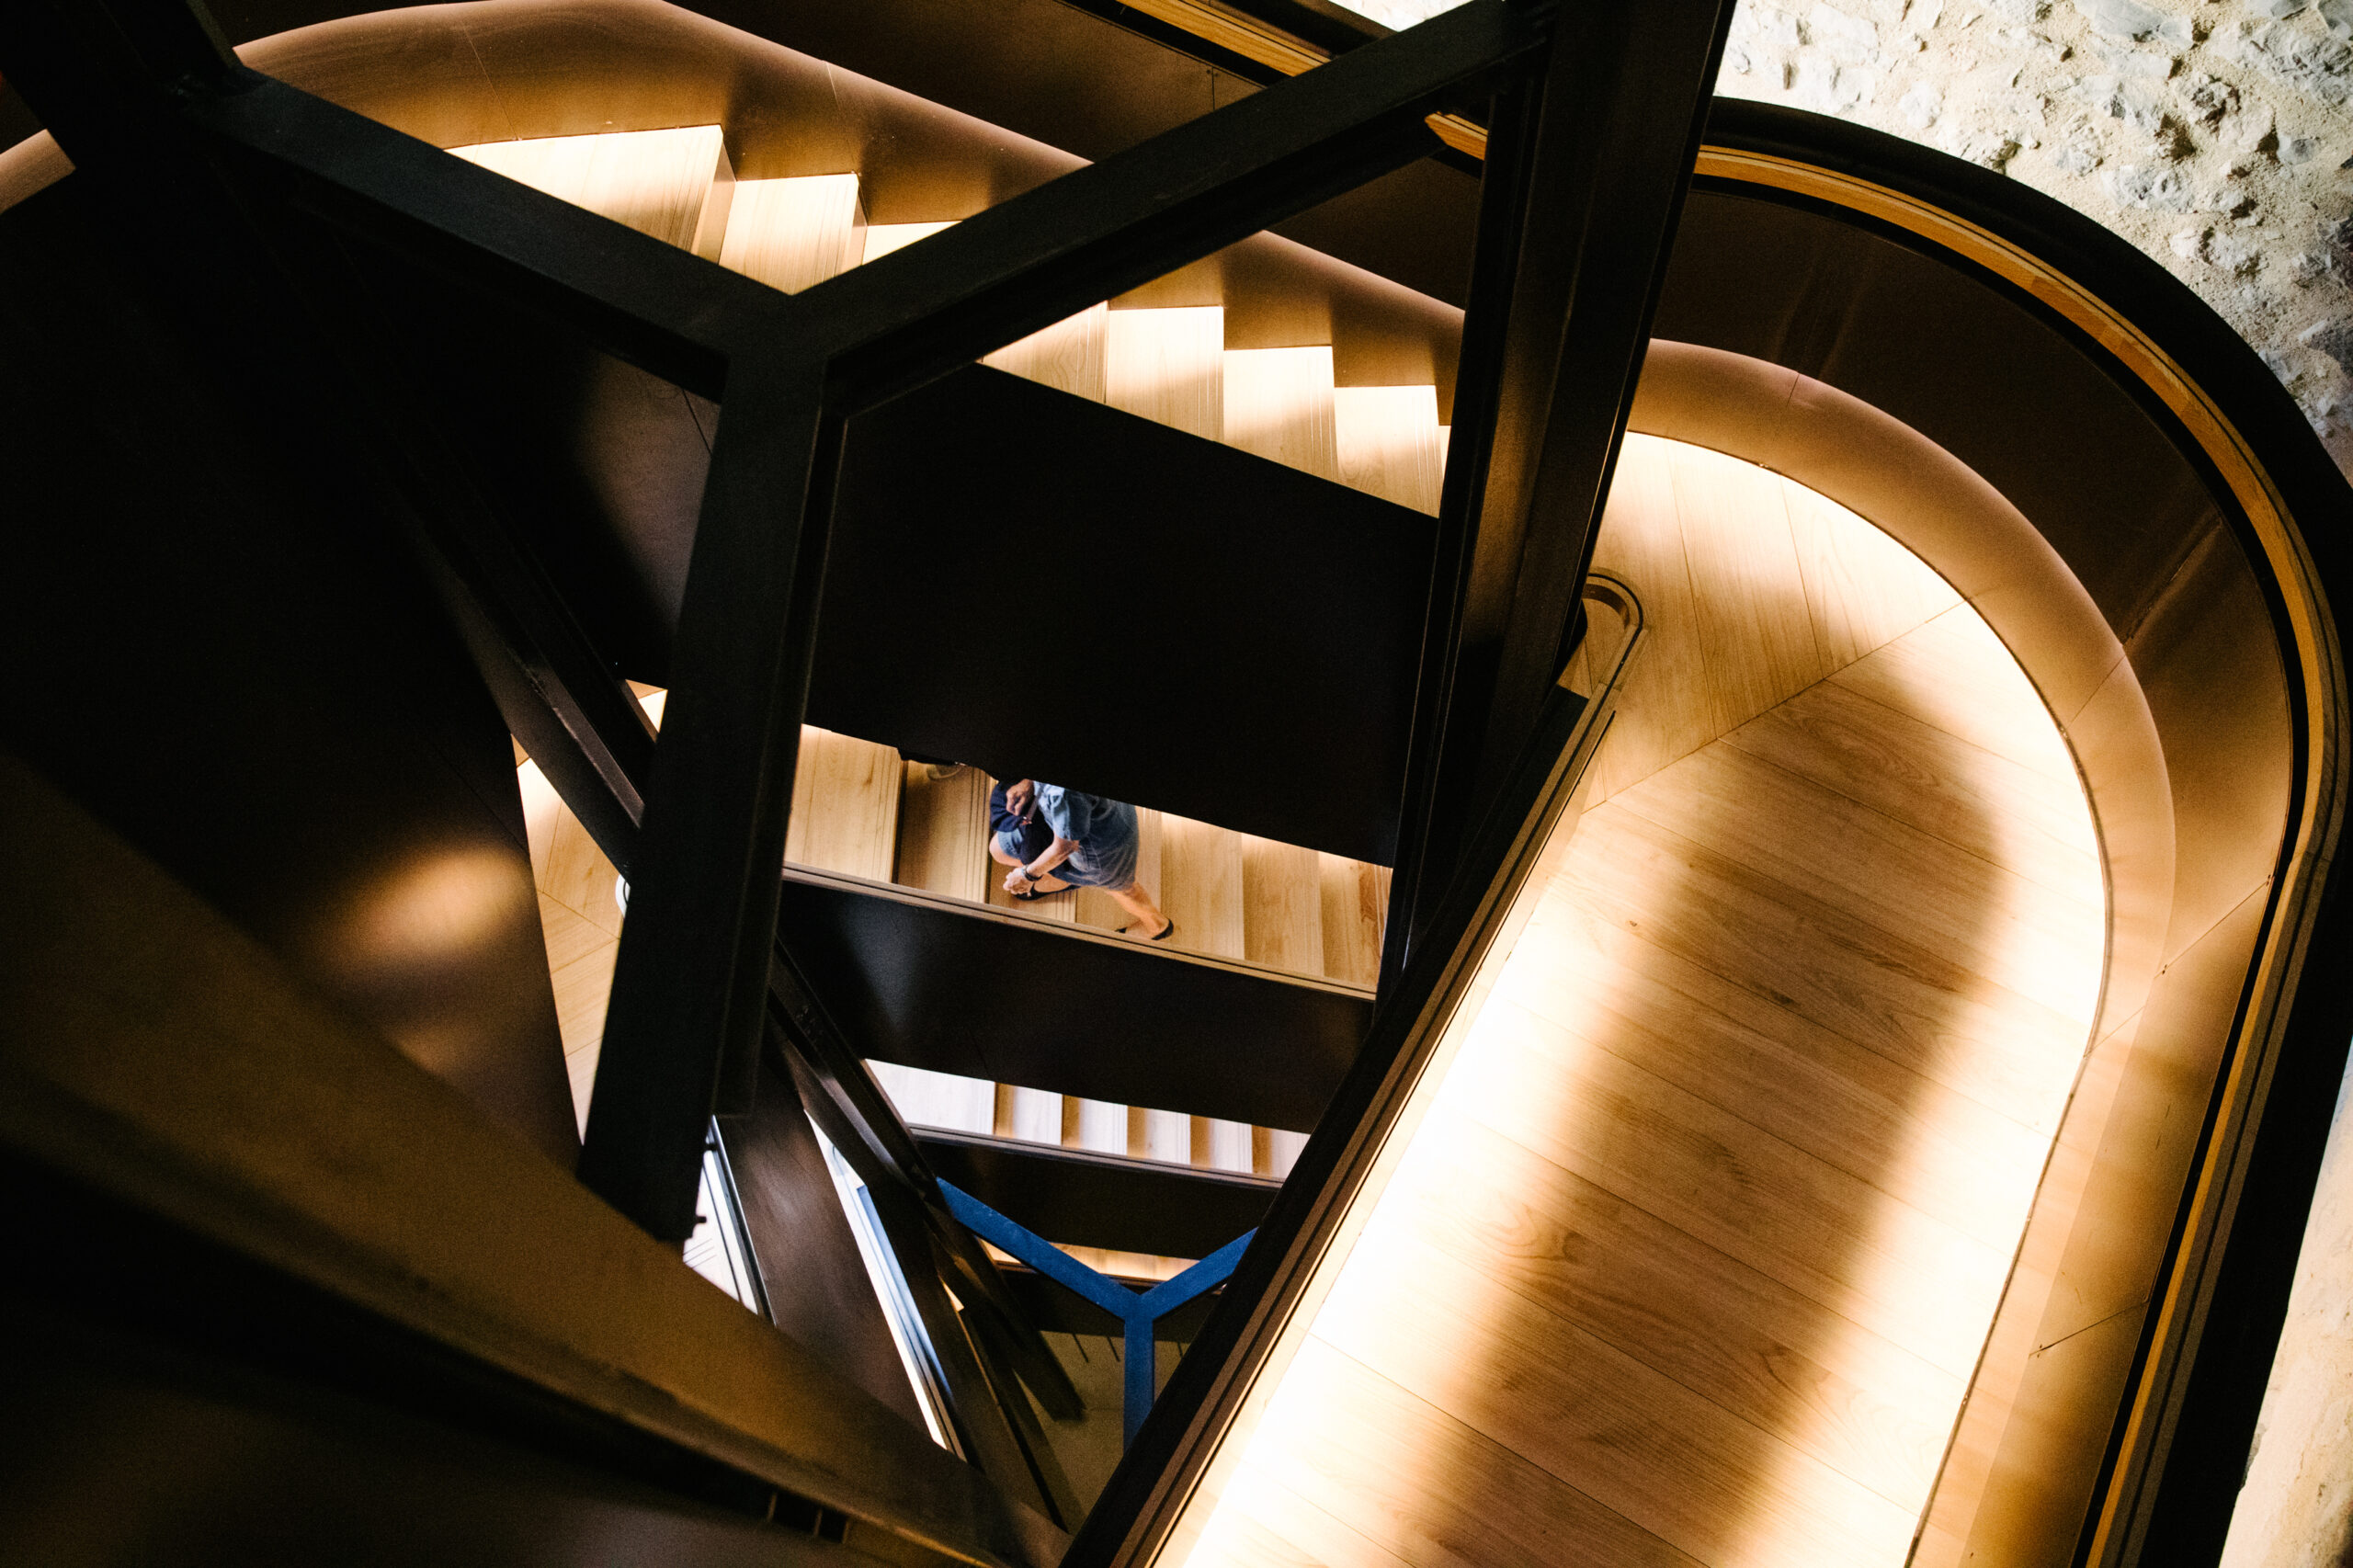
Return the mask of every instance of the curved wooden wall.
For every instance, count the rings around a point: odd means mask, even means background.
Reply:
[[[2177,286],[2136,257],[2114,258],[2023,197],[1987,198],[1964,219],[1923,199],[1785,155],[1802,125],[1722,115],[1740,146],[1706,149],[1658,319],[1661,335],[1704,345],[1659,351],[1634,423],[1711,443],[1808,479],[1897,533],[1949,577],[2000,632],[2061,721],[2091,789],[2112,878],[2114,948],[2100,1030],[1918,1552],[1918,1561],[2065,1562],[2092,1517],[2098,1562],[2138,1552],[2187,1369],[2288,1020],[2297,966],[2344,806],[2344,673],[2304,529],[2343,502],[2343,483],[2299,422],[2270,417],[2279,394],[2220,324],[2181,319]],[[2095,273],[2116,304],[1989,227],[2018,208],[2014,228]],[[2136,319],[2199,349],[2209,392]]]

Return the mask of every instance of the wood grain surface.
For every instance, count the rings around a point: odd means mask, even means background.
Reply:
[[[2016,1261],[2025,1221],[2045,1171],[2082,1178],[2052,1138],[2084,1062],[2106,956],[2106,900],[2096,836],[2070,756],[2038,696],[1972,608],[1868,522],[1762,470],[1655,438],[1629,437],[1597,558],[1641,598],[1648,631],[1570,848],[1524,896],[1534,907],[1392,1174],[1371,1195],[1354,1244],[1321,1265],[1321,1297],[1271,1387],[1174,1535],[1168,1563],[1602,1563],[1901,1567],[1937,1487],[1996,1309],[2018,1266],[2047,1290],[2049,1260]]]
[[[1336,446],[1333,349],[1326,347],[1226,350],[1222,369],[1223,438],[1228,444],[1336,482],[1342,477]]]
[[[1340,482],[1432,516],[1438,511],[1443,463],[1435,386],[1338,387],[1334,392],[1336,451]]]
[[[801,291],[860,264],[866,257],[865,226],[857,175],[844,174],[736,182],[721,263],[787,293]]]
[[[1106,347],[1107,401],[1113,406],[1213,440],[1223,438],[1222,376],[1224,350],[1222,306],[1108,311]]]

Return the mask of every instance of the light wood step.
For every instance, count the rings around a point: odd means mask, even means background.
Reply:
[[[1337,483],[1342,477],[1336,438],[1333,349],[1328,346],[1224,351],[1222,367],[1222,438],[1230,445]]]
[[[664,241],[713,259],[719,259],[735,187],[721,126],[706,125],[675,129],[506,141],[449,148],[453,154]]]
[[[720,259],[723,265],[786,292],[799,292],[858,265],[866,258],[867,233],[857,175],[837,175],[737,181]]]
[[[904,1119],[911,1125],[1276,1177],[1287,1175],[1307,1135],[1174,1112],[1120,1106],[881,1062],[868,1064]]]
[[[1098,304],[983,358],[981,363],[1097,402],[1106,400],[1105,360],[1107,304]],[[870,226],[867,232],[864,259],[869,262],[954,225],[950,222]]]
[[[1356,488],[1433,516],[1438,508],[1443,472],[1444,444],[1435,386],[1338,387],[1334,393],[1336,450],[1340,481]]]
[[[1115,407],[1212,440],[1223,439],[1223,306],[1109,311],[1106,322],[1107,401]]]
[[[1170,945],[1370,987],[1375,983],[1390,872],[1377,867],[1145,809],[1140,811],[1139,877],[1180,927]],[[1120,1106],[1019,1086],[996,1085],[876,1063],[876,1072],[911,1123],[1227,1170],[1281,1176],[1295,1160],[1305,1135],[1169,1111]],[[987,801],[994,782],[982,769],[904,763],[893,880],[904,885],[974,900],[1038,922],[1118,929],[1128,917],[1107,895],[1093,888],[1029,903],[1015,901],[1002,890],[1004,869],[988,858]]]
[[[1375,983],[1390,876],[1389,869],[1146,809],[1140,809],[1139,878],[1178,927],[1168,945],[1175,949],[1245,961],[1368,988]],[[1098,889],[1030,902],[1015,900],[1002,889],[1005,869],[988,858],[987,799],[994,781],[981,769],[908,764],[902,768],[897,855],[889,881],[985,903],[1029,919],[1115,931],[1129,924],[1125,911]]]

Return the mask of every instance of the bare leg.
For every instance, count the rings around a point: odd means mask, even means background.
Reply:
[[[996,863],[1008,867],[1024,864],[1020,859],[1005,851],[993,834],[987,843],[990,856]],[[1074,885],[1050,873],[1036,883],[1036,893],[1042,894],[1063,891]]]
[[[1129,929],[1148,937],[1158,937],[1172,924],[1139,881],[1132,881],[1124,888],[1103,890],[1128,913],[1135,924]]]

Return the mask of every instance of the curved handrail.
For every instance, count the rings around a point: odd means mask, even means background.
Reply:
[[[1073,1542],[1063,1565],[1147,1562],[1169,1545],[1189,1506],[1241,1450],[1262,1389],[1270,1389],[1307,1326],[1354,1230],[1362,1223],[1438,1087],[1461,1033],[1532,912],[1533,899],[1521,897],[1548,855],[1569,840],[1577,793],[1608,728],[1643,628],[1640,601],[1621,581],[1596,574],[1585,591],[1620,613],[1626,630],[1590,696],[1574,694],[1562,679],[1506,788],[1472,839],[1458,878],[1418,951],[1381,999],[1368,1039],[1211,1318],[1177,1369],[1154,1414]]]

